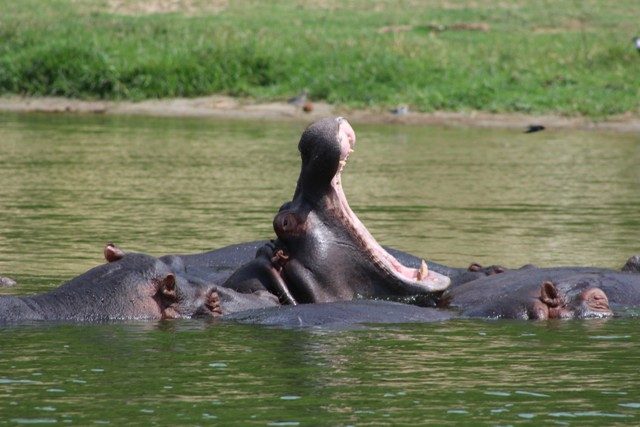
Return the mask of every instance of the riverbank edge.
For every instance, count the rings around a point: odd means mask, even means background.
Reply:
[[[311,104],[311,112],[304,111],[302,107],[282,102],[259,103],[251,99],[214,95],[205,97],[145,100],[137,102],[131,101],[110,101],[102,100],[90,101],[56,97],[38,97],[0,96],[0,111],[22,113],[48,113],[161,116],[182,117],[206,117],[222,119],[280,121],[303,121],[310,122],[322,117],[343,115],[354,123],[428,125],[471,127],[524,129],[530,125],[542,125],[551,129],[601,130],[619,132],[640,132],[640,115],[629,113],[607,118],[600,121],[581,116],[570,117],[550,114],[542,115],[533,115],[514,113],[493,113],[477,111],[463,112],[449,112],[441,111],[429,113],[411,112],[400,114],[373,109],[359,110],[344,108],[320,102]]]

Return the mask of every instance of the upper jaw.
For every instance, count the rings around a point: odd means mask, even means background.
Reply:
[[[341,117],[336,118],[336,120],[339,124],[338,131],[338,141],[340,145],[340,158],[341,164],[346,161],[350,153],[353,152],[355,146],[356,138],[355,132],[347,120]]]

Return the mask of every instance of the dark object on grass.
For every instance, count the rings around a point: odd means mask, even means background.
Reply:
[[[408,114],[409,110],[408,106],[404,105],[401,105],[389,111],[393,114],[396,115],[404,115]]]
[[[525,131],[525,133],[532,133],[541,131],[545,129],[545,126],[537,124],[531,124],[533,125],[529,125]]]
[[[307,103],[308,99],[308,92],[305,88],[300,94],[287,100],[288,103],[299,107],[302,107]]]

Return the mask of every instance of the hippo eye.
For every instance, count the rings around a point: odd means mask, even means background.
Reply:
[[[288,231],[290,231],[296,227],[297,222],[293,214],[289,213],[285,215],[284,215],[282,219],[282,226],[283,230]]]
[[[290,212],[285,211],[279,213],[274,219],[274,228],[279,237],[284,237],[284,235],[290,236],[295,235],[301,232],[300,225],[300,221],[294,214]]]

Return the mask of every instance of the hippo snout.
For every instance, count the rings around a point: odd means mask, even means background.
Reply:
[[[580,318],[601,318],[614,316],[610,308],[608,298],[604,291],[598,288],[589,288],[580,293],[579,300],[579,305],[576,310],[575,317]]]

